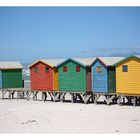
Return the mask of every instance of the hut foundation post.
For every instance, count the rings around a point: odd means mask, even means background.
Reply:
[[[125,96],[123,99],[123,104],[125,104]]]
[[[74,94],[73,93],[69,93],[71,94],[71,103],[74,103]]]
[[[54,101],[55,103],[55,100],[53,92],[49,92],[50,98],[51,96],[51,101]]]
[[[26,94],[27,101],[29,101],[30,97],[30,91],[27,91]]]
[[[44,92],[42,92],[42,101],[44,101]]]
[[[33,96],[33,100],[37,100],[37,97],[38,91],[36,92],[34,92]]]
[[[137,107],[136,106],[136,97],[134,95],[133,100],[133,106]]]
[[[45,92],[45,102],[47,99],[47,92]]]
[[[96,94],[96,95],[93,96],[95,97],[94,104],[97,104],[97,101],[101,95]]]
[[[121,104],[121,100],[122,102],[123,96],[121,95],[118,96],[118,101],[117,101],[120,106]]]
[[[65,98],[65,94],[67,93],[63,92],[61,93],[60,94],[60,101],[63,102],[64,102]]]
[[[115,95],[110,95],[108,96],[107,97],[107,102],[108,100],[107,105],[111,105],[110,104],[113,100],[115,97]]]
[[[44,101],[45,103],[46,99],[46,92],[42,92],[42,101]]]
[[[10,101],[11,99],[11,95],[13,99],[13,97],[14,91],[8,91],[9,92],[9,96],[8,97]]]
[[[92,92],[91,94],[91,103],[95,102],[94,101],[94,96]]]
[[[19,100],[19,91],[15,91],[17,92],[17,100]]]
[[[36,92],[35,95],[35,100],[37,100],[37,96],[38,92]]]
[[[2,92],[2,99],[4,100],[5,91],[3,89]]]
[[[60,99],[59,98],[60,93],[58,92],[54,92],[54,95],[55,101]],[[64,94],[63,97],[64,99]]]
[[[88,96],[85,92],[85,100],[87,105],[88,101],[89,103],[91,98],[91,103],[93,99],[92,100],[93,96],[91,92]]]
[[[138,102],[140,105],[140,97],[138,97]]]

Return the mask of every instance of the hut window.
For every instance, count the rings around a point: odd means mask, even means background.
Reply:
[[[97,66],[96,69],[97,72],[102,72],[102,67],[101,66]]]
[[[34,67],[34,72],[38,72],[38,68],[36,67]]]
[[[63,66],[63,72],[67,72],[67,66]]]
[[[45,70],[48,74],[49,71],[49,68],[47,67],[46,66]]]
[[[122,68],[122,72],[128,72],[128,66],[127,65],[123,65]]]
[[[80,66],[76,66],[76,72],[80,72]]]

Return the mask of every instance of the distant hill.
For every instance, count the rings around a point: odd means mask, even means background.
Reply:
[[[132,55],[140,55],[140,53],[138,52],[132,52],[127,54],[115,53],[108,56],[114,57],[112,56],[117,57],[126,57]]]

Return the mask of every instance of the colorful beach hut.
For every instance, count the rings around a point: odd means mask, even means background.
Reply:
[[[117,63],[113,65],[116,67],[116,92],[119,94],[132,94],[132,95],[136,94],[140,95],[140,56],[136,55],[137,56],[130,56],[126,58],[125,58]]]
[[[93,62],[91,66],[92,72],[92,89],[93,93],[115,93],[116,91],[116,82],[115,67],[112,65],[119,61],[123,59],[125,57],[97,57],[95,61]]]
[[[91,90],[91,66],[90,68],[91,63],[96,59],[94,58],[70,58],[57,65],[58,70],[59,90],[62,91],[71,91],[86,92],[84,91],[90,92]]]
[[[50,91],[54,90],[58,90],[58,73],[56,68],[54,67],[64,60],[65,59],[41,59],[43,60],[38,60],[30,65],[29,67],[30,71],[30,77],[31,85],[31,89],[36,90],[50,90]]]
[[[22,70],[23,66],[18,62],[6,62],[2,61],[4,62],[0,62],[0,88],[21,88],[22,86]]]

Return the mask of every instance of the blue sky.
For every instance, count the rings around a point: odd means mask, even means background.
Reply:
[[[23,62],[31,62],[37,59],[46,58],[56,58],[79,57],[108,56],[112,54],[121,53],[140,52],[140,7],[0,7],[0,60],[17,60]]]

